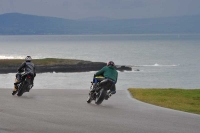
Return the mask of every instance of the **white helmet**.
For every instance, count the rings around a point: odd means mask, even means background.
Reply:
[[[31,61],[32,60],[31,56],[27,56],[25,59],[25,61]]]

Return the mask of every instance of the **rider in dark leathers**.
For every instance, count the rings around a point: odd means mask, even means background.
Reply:
[[[33,75],[34,78],[36,75],[35,67],[34,63],[31,62],[32,59],[31,56],[27,56],[25,59],[25,63],[24,61],[18,69],[18,74],[17,72],[16,77],[14,85],[14,89],[12,95],[15,95],[17,93],[17,89],[18,89],[16,84],[18,84],[22,82],[24,80],[23,77],[24,73],[23,75],[20,73],[25,72],[26,75],[28,73]]]

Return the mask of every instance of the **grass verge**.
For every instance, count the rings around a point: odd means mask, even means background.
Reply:
[[[131,93],[134,98],[147,103],[153,104],[159,106],[173,109],[191,113],[200,114],[200,89],[175,89],[171,88],[167,89],[161,88],[128,88],[129,92]]]

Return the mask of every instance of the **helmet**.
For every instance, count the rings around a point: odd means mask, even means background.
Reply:
[[[112,61],[108,61],[107,64],[107,66],[111,66],[109,65],[114,66],[115,66],[114,62]]]
[[[25,61],[31,61],[32,60],[31,56],[27,56],[25,59]]]

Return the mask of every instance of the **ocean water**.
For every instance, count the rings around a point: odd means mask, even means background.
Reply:
[[[114,61],[118,65],[128,65],[133,67],[133,71],[131,71],[119,72],[118,82],[116,86],[118,90],[127,89],[132,87],[149,88],[178,88],[193,89],[200,88],[200,46],[200,34],[181,34],[155,35],[60,35],[56,36],[52,35],[30,36],[0,36],[0,59],[24,58],[29,55],[36,59],[43,58],[56,58],[79,59],[93,61],[106,62],[110,60]],[[67,73],[46,73],[36,74],[34,89],[89,89],[90,83],[95,72]],[[13,84],[15,76],[14,72],[7,74],[0,74],[0,88],[8,89],[13,88]],[[135,69],[139,69],[141,71],[134,71]]]

